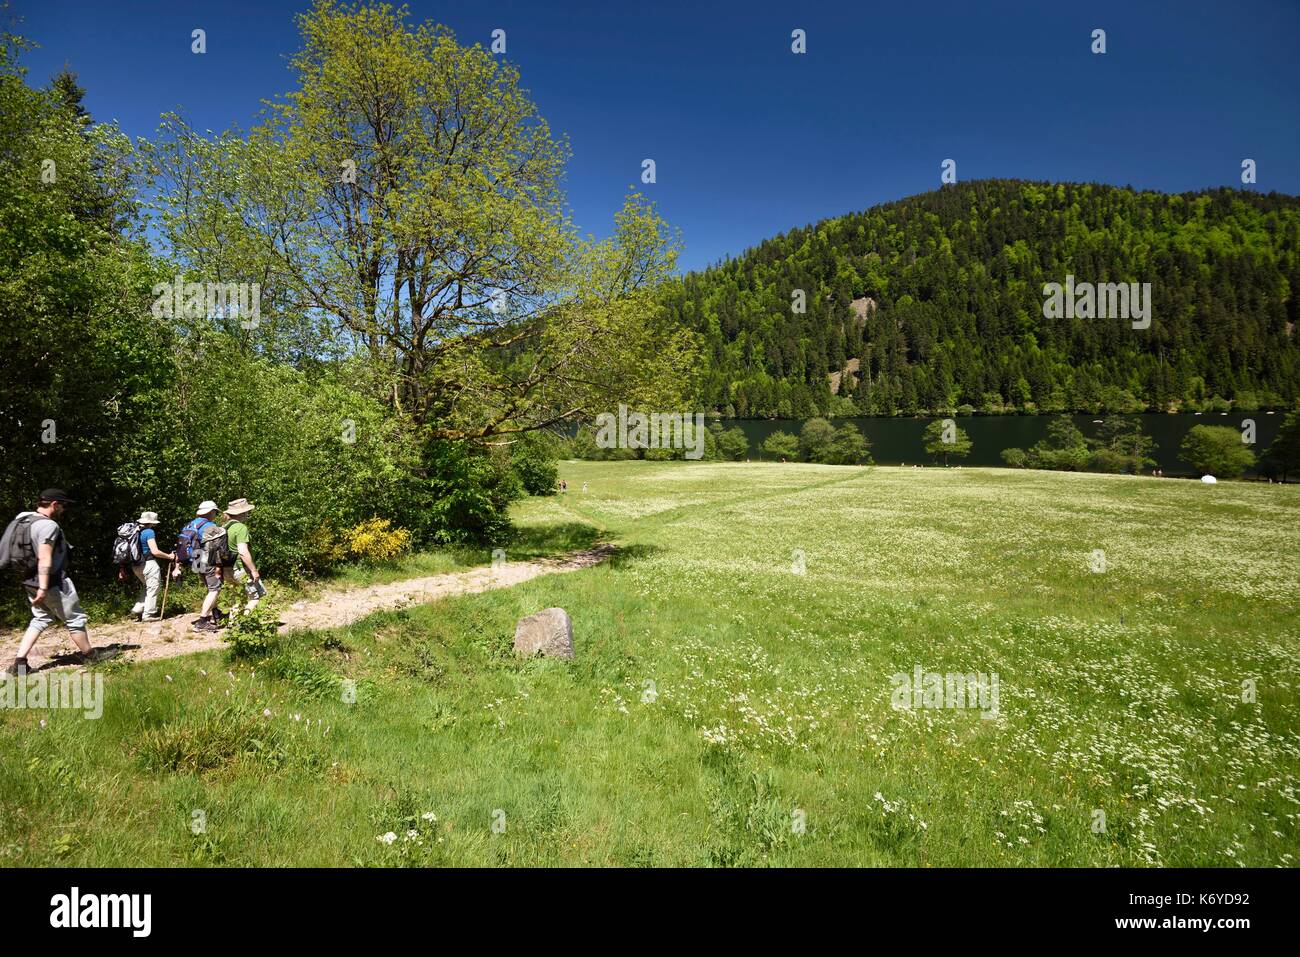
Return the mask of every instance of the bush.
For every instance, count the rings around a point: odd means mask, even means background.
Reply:
[[[411,532],[402,528],[393,528],[389,519],[373,517],[347,530],[342,537],[342,544],[349,559],[371,564],[389,561],[409,550],[411,543]]]
[[[718,438],[718,454],[720,458],[735,461],[746,458],[749,454],[749,443],[742,429],[739,426],[724,430]]]
[[[523,489],[530,495],[539,496],[553,495],[557,493],[558,477],[556,446],[548,441],[548,437],[534,433],[528,433],[518,439],[511,447],[511,456],[513,467]]]
[[[813,462],[822,461],[822,456],[825,449],[831,442],[835,435],[834,427],[824,418],[815,417],[808,420],[802,428],[799,440],[799,449],[801,457],[806,461]]]
[[[229,644],[231,658],[237,660],[257,660],[265,657],[273,650],[278,641],[278,617],[263,606],[259,607],[234,616],[230,627],[224,632],[223,640]]]
[[[834,433],[830,442],[823,446],[820,451],[818,461],[828,464],[847,465],[870,464],[872,460],[868,449],[869,443],[856,426],[850,423],[843,423]]]
[[[764,440],[762,447],[765,453],[775,459],[797,460],[799,451],[799,441],[797,437],[784,431],[777,431]]]
[[[1201,475],[1210,474],[1220,478],[1237,478],[1256,461],[1254,453],[1242,440],[1242,433],[1232,427],[1196,425],[1192,427],[1184,439],[1180,448],[1181,456]]]
[[[1024,468],[1027,463],[1027,455],[1023,449],[1012,447],[1001,450],[1000,454],[1003,461],[1008,467],[1015,468]]]

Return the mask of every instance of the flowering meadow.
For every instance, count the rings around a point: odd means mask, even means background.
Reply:
[[[601,567],[373,616],[346,629],[290,635],[263,660],[234,662],[214,652],[140,666],[108,666],[102,720],[61,712],[0,712],[0,864],[433,865],[1295,866],[1300,850],[1300,488],[1013,470],[620,461],[561,464],[568,493],[523,502],[516,515],[521,543],[583,532],[620,547]],[[573,617],[575,661],[516,660],[510,647],[517,618],[556,605]],[[995,677],[997,709],[927,694],[900,708],[890,691],[913,675]]]

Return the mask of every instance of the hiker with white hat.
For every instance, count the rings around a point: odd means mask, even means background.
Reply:
[[[252,558],[249,544],[250,536],[246,521],[255,507],[245,497],[230,501],[225,512],[229,519],[225,526],[228,543],[234,559],[231,567],[225,568],[226,580],[243,583],[246,599],[244,610],[253,610],[266,591],[261,584],[261,576]]]
[[[172,576],[179,577],[182,567],[190,567],[203,579],[207,590],[199,615],[193,624],[193,630],[200,632],[215,632],[226,617],[217,606],[223,579],[223,567],[229,554],[225,530],[214,521],[221,512],[213,500],[205,500],[198,507],[196,517],[183,528],[178,538],[176,552],[177,567]]]
[[[159,621],[158,597],[162,582],[161,560],[175,561],[175,554],[163,551],[159,547],[155,529],[159,522],[157,514],[151,511],[144,511],[136,522],[141,528],[139,535],[139,546],[140,562],[132,565],[132,574],[145,586],[142,596],[132,609],[132,614],[144,621]]]

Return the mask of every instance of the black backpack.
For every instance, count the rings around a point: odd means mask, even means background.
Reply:
[[[11,521],[0,538],[0,569],[10,569],[20,572],[27,578],[37,572],[37,556],[31,537],[31,524],[39,515],[34,512],[25,512],[20,514]]]
[[[118,526],[113,546],[113,562],[118,565],[132,565],[139,564],[142,560],[142,555],[139,538],[142,528],[137,522],[131,521]]]

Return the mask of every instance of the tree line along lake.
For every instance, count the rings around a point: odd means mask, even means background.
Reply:
[[[1192,467],[1180,457],[1179,449],[1186,434],[1196,424],[1223,426],[1241,430],[1246,419],[1256,422],[1256,440],[1253,449],[1260,456],[1276,436],[1284,416],[1281,412],[1256,411],[1252,412],[1144,413],[1122,417],[1140,420],[1143,432],[1153,438],[1156,444],[1151,456],[1166,476],[1194,476]],[[952,463],[969,466],[1004,467],[1000,452],[1013,446],[1026,450],[1045,437],[1052,415],[974,415],[952,417],[973,443],[969,455]],[[901,417],[843,417],[829,420],[836,425],[851,421],[869,439],[872,459],[880,465],[935,465],[935,458],[924,451],[922,437],[927,424],[944,416]],[[770,458],[762,450],[763,441],[778,430],[798,435],[807,419],[723,419],[724,427],[740,426],[749,442],[751,459]],[[1072,421],[1089,439],[1097,434],[1102,415],[1072,414]]]

